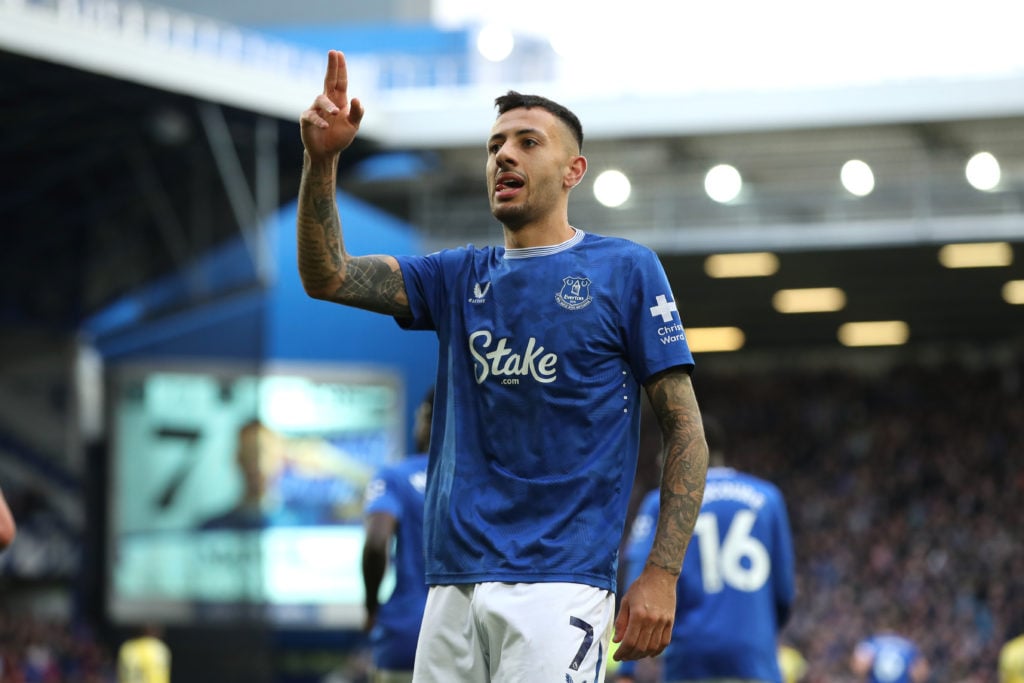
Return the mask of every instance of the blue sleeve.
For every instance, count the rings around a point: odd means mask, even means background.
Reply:
[[[685,337],[681,316],[677,303],[662,265],[653,251],[638,245],[634,255],[634,268],[624,284],[623,301],[627,302],[625,337],[627,341],[627,354],[635,376],[643,383],[656,373],[678,365],[692,370],[694,360]]]
[[[389,468],[383,468],[378,471],[367,485],[364,494],[364,516],[377,513],[385,513],[399,518],[402,510],[402,502],[393,470]]]
[[[624,552],[626,586],[631,585],[641,573],[653,543],[660,504],[660,492],[656,489],[648,492],[639,507],[631,527],[630,532]]]
[[[436,252],[426,256],[397,256],[412,314],[412,319],[396,318],[396,322],[405,329],[422,330],[437,330],[434,312],[442,310],[448,299],[443,273],[443,264],[446,252]]]
[[[775,556],[772,560],[774,587],[778,625],[780,629],[786,624],[789,618],[795,593],[795,564],[792,534],[785,503],[780,491],[774,487],[772,491],[775,510],[774,521],[774,548]]]

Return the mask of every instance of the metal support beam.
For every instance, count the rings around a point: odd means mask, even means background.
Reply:
[[[278,131],[277,120],[262,116],[257,121],[255,146],[256,150],[255,171],[255,201],[261,227],[260,231],[263,238],[263,245],[267,250],[265,265],[267,277],[271,280],[276,276],[276,263],[272,251],[266,243],[266,235],[268,231],[270,219],[280,206],[279,187],[279,173],[280,161],[278,155]]]
[[[207,102],[201,102],[198,106],[200,117],[231,206],[260,283],[267,287],[272,280],[274,270],[260,210],[262,204],[250,188],[236,150],[226,121],[220,106]],[[264,157],[265,143],[259,146],[259,156]],[[257,175],[265,176],[268,172],[264,170]],[[262,184],[259,177],[256,184]],[[264,138],[265,134],[257,137]]]
[[[173,204],[156,170],[152,159],[144,145],[134,140],[127,145],[126,155],[133,170],[133,178],[146,199],[146,204],[150,210],[164,243],[170,252],[174,263],[182,269],[188,261],[190,249],[183,224],[178,217]]]

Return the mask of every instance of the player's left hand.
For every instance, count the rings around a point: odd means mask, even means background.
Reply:
[[[666,648],[670,641],[675,616],[677,575],[649,564],[626,592],[622,599],[619,613],[615,621],[613,641],[619,644],[614,656],[615,661],[634,660],[658,655]]]

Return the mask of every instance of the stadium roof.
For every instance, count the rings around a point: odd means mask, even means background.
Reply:
[[[1007,340],[1023,333],[1024,309],[1006,304],[1000,292],[1007,281],[1024,279],[1024,89],[992,82],[930,88],[819,92],[813,99],[690,97],[622,102],[581,99],[578,109],[587,125],[591,175],[573,196],[573,219],[586,229],[634,237],[661,252],[689,326],[739,325],[747,333],[748,349],[835,345],[837,325],[846,320],[907,319],[913,341]],[[94,31],[90,49],[54,49],[59,39],[30,39],[9,21],[0,21],[0,95],[5,134],[0,146],[7,179],[1,187],[0,323],[6,339],[24,330],[65,331],[112,301],[158,276],[174,271],[222,241],[242,236],[259,259],[259,219],[296,196],[302,153],[295,116],[319,86],[315,78],[289,78],[274,70],[234,71],[217,60],[191,61],[167,46],[164,68],[151,69],[152,55],[145,49],[113,60],[96,46],[125,38]],[[343,158],[342,187],[421,227],[433,247],[499,239],[482,195],[480,131],[492,115],[493,86],[476,88],[370,92],[370,118],[356,147]],[[764,279],[713,280],[704,275],[703,260],[709,252],[767,250],[779,253],[780,271]],[[848,304],[841,313],[784,315],[771,308],[771,296],[779,287],[843,287]],[[1014,259],[1005,267],[949,270],[938,263],[937,250],[948,241],[1007,241]],[[742,201],[726,208],[708,201],[701,189],[702,173],[717,160],[740,166],[752,189]],[[836,164],[857,153],[871,161],[879,184],[872,197],[858,203],[836,189]],[[634,199],[619,210],[604,209],[590,198],[593,176],[610,165],[624,168],[634,180]],[[997,192],[979,193],[963,183],[962,166],[965,155],[985,148],[1000,156],[1004,179]],[[406,153],[421,161],[421,170],[383,179],[360,172],[360,162],[381,151]],[[285,60],[310,73],[301,49]]]

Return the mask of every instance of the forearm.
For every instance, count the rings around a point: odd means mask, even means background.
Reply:
[[[649,386],[648,391],[663,436],[663,466],[660,491],[660,507],[657,528],[647,563],[678,575],[700,510],[708,464],[708,450],[699,409],[689,375],[681,371],[672,371],[662,376]]]
[[[304,159],[298,199],[297,220],[297,248],[299,273],[306,292],[316,298],[328,298],[339,287],[344,266],[345,253],[340,219],[336,203],[337,155],[324,159],[314,159],[306,152]]]
[[[389,550],[398,526],[398,520],[394,515],[384,512],[370,512],[365,518],[365,537],[362,555],[362,573],[365,592],[365,604],[371,619],[375,614],[378,606],[379,592],[389,561]]]
[[[305,157],[298,201],[297,234],[298,268],[305,291],[312,297],[399,317],[407,317],[411,315],[402,274],[396,258],[386,255],[352,256],[345,250],[341,220],[335,198],[337,157],[328,160],[314,159],[307,153]]]
[[[379,602],[379,592],[387,566],[387,554],[369,544],[364,547],[362,558],[362,573],[365,595],[365,605],[368,612],[372,614],[376,612]]]

